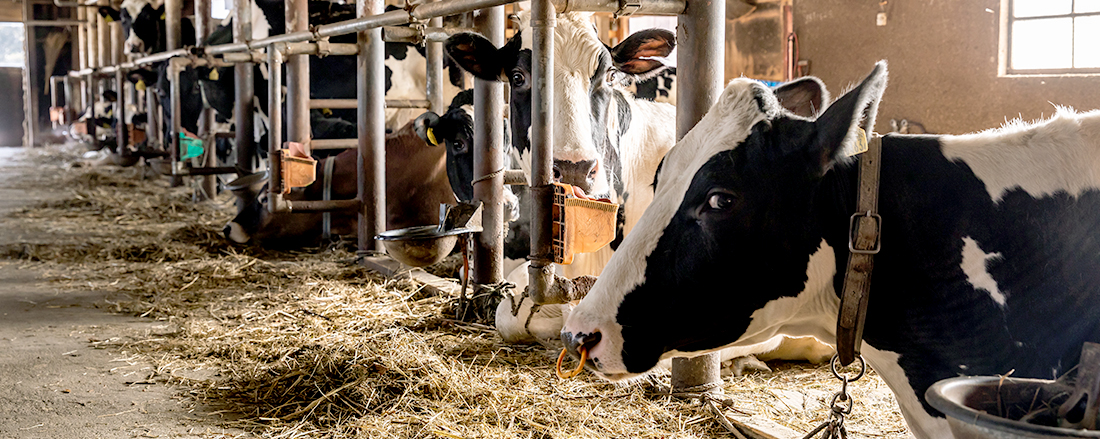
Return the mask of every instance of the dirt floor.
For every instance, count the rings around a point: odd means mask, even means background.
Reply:
[[[80,150],[0,148],[0,349],[0,438],[129,438],[136,437],[395,438],[735,437],[715,418],[715,407],[667,396],[668,372],[632,384],[609,384],[587,374],[566,382],[553,376],[554,350],[539,346],[505,345],[486,322],[454,321],[455,294],[427,289],[409,280],[383,278],[357,265],[353,254],[338,246],[295,252],[276,252],[227,244],[217,233],[234,210],[227,195],[212,202],[194,203],[188,188],[175,188],[139,169],[71,167]],[[797,363],[769,363],[772,371],[727,378],[723,388],[730,402],[719,410],[730,420],[767,426],[780,437],[796,437],[826,419],[826,405],[838,386],[826,367]],[[872,373],[850,389],[857,403],[847,425],[852,438],[895,438],[909,436],[894,399],[882,381]],[[437,273],[454,272],[451,267],[433,267]]]
[[[125,340],[140,340],[166,331],[168,324],[105,309],[111,295],[109,291],[96,289],[63,291],[46,279],[50,266],[0,259],[0,438],[114,438],[159,437],[190,438],[243,437],[244,431],[219,427],[220,416],[215,408],[203,405],[168,384],[149,379],[153,366],[113,347]],[[9,215],[24,207],[65,196],[64,188],[44,187],[28,190],[18,182],[27,175],[42,171],[37,165],[23,160],[21,148],[0,148],[0,244],[32,243],[40,240],[43,232]]]

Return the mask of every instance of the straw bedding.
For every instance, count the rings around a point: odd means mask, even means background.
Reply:
[[[53,281],[72,289],[103,289],[116,293],[106,308],[166,322],[167,332],[116,341],[114,348],[147,360],[156,367],[150,378],[180,385],[183,395],[223,409],[223,422],[271,438],[387,438],[732,437],[699,403],[672,398],[661,392],[668,382],[667,372],[630,385],[608,384],[587,373],[567,382],[554,377],[555,352],[539,346],[505,345],[489,326],[452,320],[455,297],[427,289],[409,280],[386,280],[356,264],[353,253],[341,246],[297,252],[277,252],[226,244],[218,231],[235,211],[228,195],[204,204],[191,202],[191,188],[168,188],[163,179],[143,180],[140,169],[70,168],[56,176],[33,175],[20,184],[66,188],[63,197],[12,213],[26,231],[23,242],[0,246],[0,258],[23,260],[44,267]],[[725,392],[735,404],[723,411],[734,421],[751,413],[803,433],[826,418],[826,403],[839,386],[825,367],[775,362],[773,372],[726,379]],[[852,437],[904,437],[908,434],[889,389],[873,374],[853,386],[857,405],[847,424]],[[28,158],[50,167],[70,158],[53,150]],[[454,274],[456,264],[453,259],[436,271]]]

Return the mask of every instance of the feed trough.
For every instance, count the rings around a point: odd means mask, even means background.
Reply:
[[[467,225],[480,210],[481,202],[473,203],[463,202],[456,206],[441,204],[439,225],[426,225],[386,231],[374,237],[382,241],[387,253],[397,261],[413,267],[422,267],[438,263],[446,257],[454,247],[460,235],[482,231],[480,227]]]

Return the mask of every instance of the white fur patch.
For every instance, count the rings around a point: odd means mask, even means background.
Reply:
[[[235,222],[230,222],[227,226],[231,231],[227,234],[227,238],[236,243],[241,244],[247,243],[250,239],[250,237],[243,229],[240,225]]]
[[[911,434],[918,438],[937,439],[949,439],[954,437],[945,418],[934,418],[927,413],[909,382],[903,370],[898,363],[899,355],[893,352],[877,350],[864,342],[860,352],[870,366],[875,370],[895,395],[902,413],[910,430]]]
[[[1079,196],[1083,191],[1100,188],[1100,110],[1077,114],[1071,109],[1060,107],[1050,119],[1028,123],[1016,120],[1001,128],[962,136],[945,136],[940,139],[945,157],[963,162],[983,181],[990,196],[996,202],[1000,202],[1007,191],[1018,187],[1037,198],[1063,191],[1073,196]]]
[[[124,0],[121,5],[122,9],[126,9],[132,19],[136,19],[147,4],[154,10],[160,8],[163,4],[163,0]]]
[[[985,290],[992,298],[997,303],[1003,307],[1006,302],[1006,296],[1000,291],[997,283],[988,272],[986,267],[988,262],[993,259],[997,259],[1001,257],[1001,253],[984,253],[975,240],[968,236],[963,238],[964,246],[962,252],[962,257],[961,268],[966,275],[969,283],[977,289]]]

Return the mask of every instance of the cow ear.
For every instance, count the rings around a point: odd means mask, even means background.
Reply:
[[[633,34],[610,50],[616,68],[626,73],[635,75],[647,73],[665,66],[658,58],[667,57],[675,47],[675,36],[672,32],[662,29],[648,29]]]
[[[809,118],[815,117],[829,100],[829,94],[821,80],[814,77],[804,77],[777,86],[773,91],[781,106],[797,115]]]
[[[481,80],[500,81],[505,72],[504,60],[509,57],[502,56],[505,49],[499,49],[490,41],[484,37],[475,33],[464,32],[453,35],[446,40],[444,47],[449,57],[465,70]]]
[[[413,128],[417,135],[427,144],[431,146],[439,146],[441,140],[436,137],[435,130],[439,123],[440,119],[436,113],[429,111],[414,119]]]
[[[98,8],[99,14],[108,22],[116,21],[120,21],[120,11],[114,8],[106,6],[102,6]]]
[[[879,103],[887,83],[887,66],[885,61],[879,61],[873,71],[857,86],[839,98],[825,110],[815,122],[816,134],[810,155],[820,161],[820,174],[827,172],[831,165],[843,156],[854,151],[858,135],[863,135],[860,131],[861,122],[866,121],[865,125],[873,128]]]

